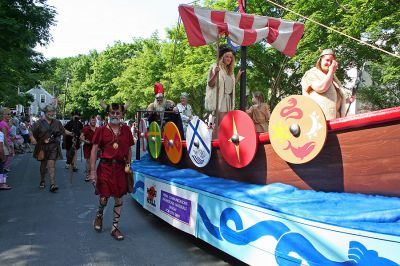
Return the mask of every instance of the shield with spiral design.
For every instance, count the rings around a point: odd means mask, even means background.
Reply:
[[[325,117],[319,105],[313,100],[306,96],[296,95],[292,95],[280,101],[271,114],[269,125],[269,133],[271,144],[275,152],[285,161],[296,164],[302,164],[310,161],[318,155],[324,146],[327,135],[327,126]]]

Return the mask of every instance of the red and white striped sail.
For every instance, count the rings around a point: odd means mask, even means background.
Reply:
[[[303,35],[304,27],[303,23],[287,21],[270,17],[253,15],[242,13],[238,13],[226,11],[221,11],[186,5],[180,5],[178,9],[184,25],[190,46],[202,46],[216,41],[221,34],[229,37],[236,43],[242,46],[248,46],[264,39],[273,47],[288,56],[294,56],[297,45]]]

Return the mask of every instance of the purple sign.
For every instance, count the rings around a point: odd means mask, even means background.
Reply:
[[[180,220],[184,223],[189,224],[190,219],[191,205],[191,201],[164,191],[162,189],[161,193],[160,204],[160,210],[176,219]]]

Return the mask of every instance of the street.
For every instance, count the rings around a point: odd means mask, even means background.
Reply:
[[[64,168],[65,160],[58,161],[56,165],[56,178],[59,189],[57,193],[50,193],[48,179],[46,177],[46,189],[39,189],[39,162],[32,158],[32,153],[17,154],[12,164],[12,170],[9,174],[8,183],[14,189],[0,192],[0,265],[244,265],[239,261],[202,241],[178,230],[146,211],[129,196],[125,196],[119,228],[125,236],[124,241],[115,241],[110,234],[114,201],[110,199],[104,215],[103,231],[99,233],[95,232],[92,225],[98,205],[98,196],[94,195],[92,184],[84,182],[84,161],[80,159],[81,153],[79,149],[78,165],[79,171],[75,173]]]

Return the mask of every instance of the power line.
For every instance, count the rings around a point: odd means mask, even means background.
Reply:
[[[270,0],[265,0],[265,1],[270,3],[281,8],[297,15],[318,25],[335,32],[347,37],[364,45],[366,45],[374,49],[378,50],[387,54],[395,57],[400,58],[400,56],[373,45],[361,40],[341,32],[335,29],[325,25],[319,22],[300,14]]]

